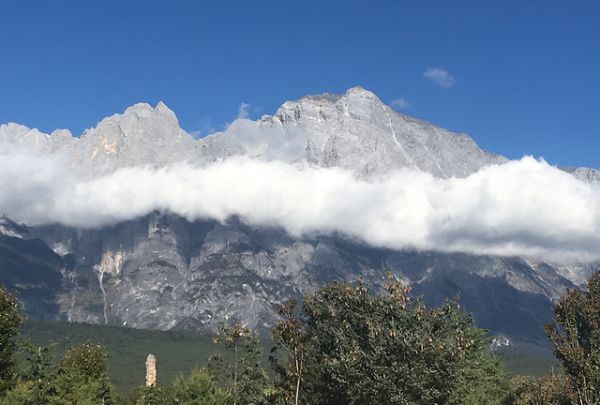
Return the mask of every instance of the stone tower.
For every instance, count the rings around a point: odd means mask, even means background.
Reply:
[[[156,384],[156,378],[157,374],[156,367],[156,358],[153,354],[149,354],[146,360],[146,386],[149,387],[154,387]]]

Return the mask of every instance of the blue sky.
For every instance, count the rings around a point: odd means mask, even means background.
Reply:
[[[249,104],[250,118],[273,112],[283,101],[314,93],[339,92],[357,84],[372,90],[387,103],[395,101],[401,111],[456,131],[468,132],[483,148],[515,158],[528,154],[542,156],[553,164],[600,167],[600,99],[600,1],[285,1],[120,1],[60,0],[48,1],[8,0],[0,2],[0,122],[19,122],[48,132],[58,127],[67,127],[77,134],[101,119],[137,102],[166,102],[177,114],[183,127],[190,132],[218,129],[236,116],[241,102]]]

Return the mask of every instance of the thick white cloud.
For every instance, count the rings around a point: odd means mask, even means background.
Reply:
[[[174,212],[191,220],[208,219],[225,220],[234,214],[250,225],[282,227],[294,235],[338,232],[376,246],[398,249],[410,248],[468,252],[480,254],[525,255],[557,261],[600,259],[600,186],[580,181],[547,163],[529,157],[497,166],[490,166],[466,178],[439,179],[419,171],[399,170],[383,178],[368,181],[355,178],[350,172],[339,169],[304,169],[277,161],[259,161],[246,158],[234,158],[202,168],[183,163],[159,169],[145,167],[124,168],[104,177],[88,179],[78,178],[61,161],[14,154],[0,156],[0,213],[29,224],[58,223],[81,227],[96,227],[138,217],[155,210]]]

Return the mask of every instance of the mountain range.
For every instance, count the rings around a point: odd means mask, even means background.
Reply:
[[[542,325],[550,320],[553,301],[570,288],[582,287],[590,274],[600,269],[600,261],[559,262],[526,256],[481,254],[465,251],[443,251],[373,244],[339,231],[294,233],[281,226],[250,223],[242,216],[229,215],[225,218],[192,217],[160,208],[129,218],[88,224],[71,218],[53,222],[44,216],[43,202],[33,221],[8,211],[0,221],[0,282],[19,294],[30,317],[145,328],[214,331],[224,322],[239,321],[258,330],[267,330],[276,320],[275,305],[336,280],[353,280],[360,277],[378,286],[389,271],[410,285],[414,294],[423,296],[427,304],[436,305],[454,296],[472,313],[478,325],[515,340],[543,341]],[[464,179],[486,167],[508,163],[509,159],[483,150],[467,135],[450,131],[394,111],[371,92],[357,86],[340,95],[323,94],[286,102],[274,114],[255,121],[239,118],[223,131],[197,139],[181,129],[174,113],[165,105],[136,104],[122,113],[103,119],[97,126],[76,137],[67,130],[57,130],[48,135],[18,124],[0,125],[0,156],[25,151],[31,156],[58,161],[80,179],[91,181],[124,168],[146,167],[158,169],[183,162],[203,168],[236,156],[266,162],[282,162],[300,170],[338,168],[368,183],[404,168],[431,175],[435,179]],[[600,184],[600,171],[588,168],[563,168],[564,172],[587,184]]]

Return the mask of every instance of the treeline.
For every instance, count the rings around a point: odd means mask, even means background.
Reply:
[[[275,346],[268,355],[266,368],[258,337],[251,331],[239,325],[224,327],[215,341],[227,348],[227,355],[213,355],[207,367],[176,378],[169,386],[140,386],[124,396],[114,389],[108,377],[107,354],[100,345],[89,343],[72,347],[57,361],[52,361],[50,349],[17,342],[16,336],[22,320],[17,299],[0,287],[0,405],[43,404],[148,404],[224,405],[277,404],[521,404],[600,404],[600,275],[596,275],[588,282],[588,291],[570,291],[556,304],[554,320],[545,328],[555,353],[564,368],[548,377],[508,379],[499,360],[489,349],[490,339],[483,330],[474,326],[471,317],[460,309],[454,300],[436,308],[427,309],[420,298],[411,298],[408,288],[391,276],[387,279],[384,291],[375,292],[363,283],[333,283],[304,298],[302,306],[292,301],[279,308],[280,322],[271,330]]]

